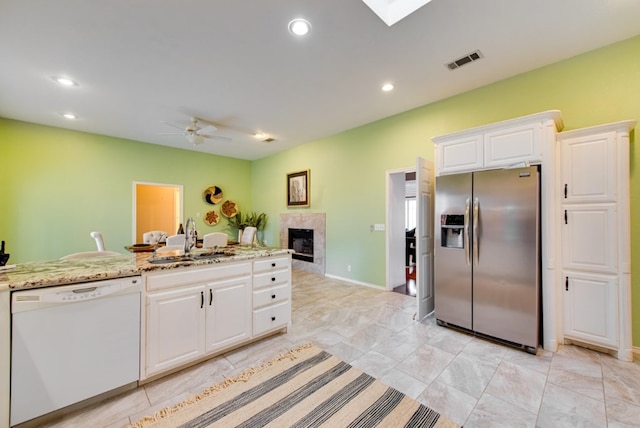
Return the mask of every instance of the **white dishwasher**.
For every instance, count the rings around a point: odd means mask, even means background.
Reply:
[[[12,294],[11,404],[10,423],[15,425],[111,390],[137,381],[139,377],[141,277],[124,278],[71,285],[18,291]]]

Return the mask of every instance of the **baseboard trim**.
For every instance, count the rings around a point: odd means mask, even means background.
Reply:
[[[386,288],[385,287],[373,284],[355,280],[338,276],[330,274],[325,273],[325,276],[329,278],[349,283],[351,284],[364,286],[372,288],[386,290]]]
[[[634,360],[640,360],[640,347],[633,347],[632,350],[634,356]]]

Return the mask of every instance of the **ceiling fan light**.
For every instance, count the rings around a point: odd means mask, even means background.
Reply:
[[[74,86],[78,86],[78,83],[69,78],[61,76],[53,76],[52,79],[59,84],[63,86],[69,87]]]

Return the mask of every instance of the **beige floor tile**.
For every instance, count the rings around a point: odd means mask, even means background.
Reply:
[[[537,426],[542,428],[579,427],[606,427],[606,415],[604,403],[566,389],[547,383],[537,421]]]
[[[537,414],[542,400],[546,380],[546,376],[509,362],[503,361],[499,366],[484,392],[485,394],[489,394],[533,415]]]
[[[562,346],[556,354],[540,350],[534,355],[445,327],[438,326],[432,315],[421,322],[414,321],[415,298],[370,287],[361,286],[297,270],[293,272],[292,323],[287,333],[270,337],[119,396],[79,411],[49,426],[57,428],[117,427],[180,401],[213,384],[224,376],[234,376],[302,343],[312,342],[339,358],[372,374],[382,381],[466,427],[604,427],[638,427],[640,419],[640,361],[633,363],[622,362],[604,354],[570,345]]]
[[[464,425],[467,428],[533,428],[536,424],[536,413],[531,413],[524,411],[519,407],[493,396],[486,392],[480,399],[468,418]]]

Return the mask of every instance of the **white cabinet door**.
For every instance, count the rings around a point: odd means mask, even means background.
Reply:
[[[206,343],[206,353],[211,352],[251,338],[252,326],[251,286],[252,282],[251,275],[243,278],[232,279],[208,284],[207,288]]]
[[[147,293],[147,341],[146,346],[147,366],[146,370],[147,376],[184,363],[204,354],[205,350],[204,341],[205,315],[204,305],[205,291],[204,284],[166,291]]]
[[[485,168],[493,168],[513,165],[523,161],[534,162],[540,162],[542,159],[541,147],[542,131],[542,127],[539,123],[523,126],[487,132],[484,138],[484,164]]]
[[[565,208],[562,239],[563,243],[563,265],[565,269],[607,273],[617,273],[617,259],[616,254],[617,238],[616,234],[617,228],[615,204],[580,204],[574,205],[566,204]]]
[[[566,337],[591,343],[614,347],[618,346],[618,336],[617,321],[618,317],[617,296],[617,282],[614,276],[569,272],[565,272],[564,317],[564,332]]]
[[[616,198],[615,190],[616,186],[615,153],[616,134],[613,132],[562,140],[562,153],[563,203],[576,203],[613,202]]]
[[[474,135],[450,141],[436,145],[435,155],[439,174],[444,174],[482,169],[483,167],[483,134]]]

